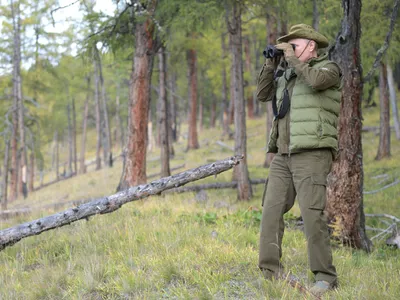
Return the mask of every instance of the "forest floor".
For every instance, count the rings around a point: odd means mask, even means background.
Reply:
[[[258,299],[308,299],[285,281],[263,282],[261,286],[253,283],[262,278],[257,267],[261,202],[264,185],[254,185],[254,196],[249,202],[238,202],[234,189],[212,190],[200,193],[168,194],[130,203],[113,213],[93,217],[88,221],[79,221],[67,226],[24,239],[0,252],[0,299]],[[333,257],[339,276],[340,285],[338,289],[327,294],[323,299],[400,299],[400,250],[385,246],[385,239],[374,238],[374,251],[369,254],[342,246],[333,241]],[[115,193],[123,165],[120,160],[113,167],[91,172],[57,183],[33,193],[26,199],[19,199],[9,204],[9,210],[26,206],[42,206],[57,202],[94,198]],[[364,191],[373,191],[400,179],[400,143],[392,133],[391,158],[380,161],[374,161],[380,136],[371,132],[363,134]],[[309,287],[312,283],[312,275],[308,269],[306,243],[303,233],[294,224],[294,220],[301,214],[296,204],[285,217],[287,228],[283,242],[283,263],[287,270],[298,277],[302,285]],[[216,144],[221,136],[221,129],[205,129],[199,135],[201,149],[185,152],[186,141],[175,144],[176,156],[171,162],[171,167],[185,164],[185,170],[231,156],[231,151]],[[265,118],[247,121],[248,164],[251,178],[266,178],[269,170],[263,168],[266,139]],[[386,213],[400,217],[400,184],[373,194],[366,194],[364,198],[364,209],[366,213]],[[57,212],[50,208],[27,215],[0,221],[0,230]],[[364,110],[364,125],[379,126],[379,116],[376,110]],[[159,172],[158,154],[156,150],[148,155],[148,174]],[[204,179],[200,182],[227,182],[231,180],[232,170],[211,178]],[[367,217],[367,226],[386,229],[388,225],[379,218]],[[368,231],[369,236],[373,237],[377,232]],[[225,140],[226,144],[233,146],[234,142]]]

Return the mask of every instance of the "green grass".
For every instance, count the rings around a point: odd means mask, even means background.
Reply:
[[[249,202],[237,202],[235,190],[221,190],[207,191],[208,201],[197,201],[194,193],[178,194],[169,194],[130,203],[111,214],[92,217],[89,221],[79,221],[67,226],[24,239],[15,245],[0,252],[0,299],[304,299],[303,295],[284,282],[265,282],[261,289],[251,284],[261,277],[257,267],[262,185],[257,185],[253,197]],[[374,251],[370,254],[335,245],[333,253],[340,280],[340,289],[328,294],[324,299],[400,299],[400,293],[400,251],[384,246],[384,239],[375,243]],[[27,200],[20,199],[9,204],[10,209],[27,205],[36,206],[57,202],[61,197],[66,201],[83,198],[93,198],[114,193],[121,174],[121,162],[111,169],[107,168],[72,178],[31,194]],[[392,158],[378,162],[374,161],[379,137],[369,132],[363,136],[364,154],[365,190],[370,191],[381,187],[400,177],[400,142],[392,139]],[[286,218],[289,225],[284,238],[283,263],[286,268],[298,276],[304,285],[309,286],[313,278],[308,270],[306,242],[302,232],[291,226],[291,220],[300,214],[296,204]],[[185,163],[185,169],[199,166],[209,161],[228,157],[233,153],[215,144],[221,133],[220,129],[209,129],[200,133],[200,149],[185,153],[186,140],[174,145],[178,155],[171,162],[172,167]],[[253,178],[267,177],[269,170],[262,168],[265,154],[265,119],[248,121],[248,138],[249,170]],[[378,193],[365,196],[365,211],[369,213],[387,213],[400,216],[400,184]],[[0,222],[1,229],[53,213],[49,210]],[[158,173],[160,164],[152,159],[160,156],[156,151],[149,154],[148,174]],[[206,182],[231,180],[232,172],[227,172],[201,181]],[[367,218],[367,225],[385,227],[380,221]],[[376,111],[366,113],[365,120],[375,120]],[[373,176],[387,174],[386,178],[374,179]],[[233,141],[224,140],[225,144],[233,145]]]

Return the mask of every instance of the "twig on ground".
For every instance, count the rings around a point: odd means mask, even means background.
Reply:
[[[398,184],[400,183],[400,179],[397,179],[397,180],[379,189],[371,191],[364,191],[363,194],[372,194],[377,193],[388,188]]]
[[[392,233],[392,231],[390,231],[396,227],[396,224],[393,224],[390,226],[385,230],[384,230],[371,238],[371,241],[376,238],[380,237],[381,236],[386,236],[384,235]]]
[[[280,278],[288,283],[294,288],[301,292],[303,295],[307,296],[311,296],[315,299],[320,300],[322,299],[318,296],[311,293],[309,289],[303,285],[301,283],[298,278],[289,272],[288,274],[282,273],[280,276]]]
[[[385,214],[365,214],[366,217],[383,217],[391,219],[396,222],[400,222],[400,219],[394,216],[387,214],[383,213]]]

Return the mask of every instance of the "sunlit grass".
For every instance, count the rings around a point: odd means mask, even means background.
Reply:
[[[254,197],[248,202],[237,202],[235,190],[219,190],[207,191],[207,200],[197,199],[195,193],[171,194],[142,200],[127,204],[112,214],[96,216],[37,236],[27,238],[0,252],[0,299],[305,299],[300,293],[284,282],[265,282],[261,288],[252,283],[261,277],[257,267],[262,184],[254,187]],[[386,248],[383,240],[375,244],[374,250],[370,255],[340,246],[334,246],[334,261],[338,270],[340,285],[338,290],[330,293],[323,299],[400,299],[400,269],[399,250]],[[38,206],[60,201],[95,198],[114,193],[122,172],[122,164],[118,160],[113,168],[105,168],[58,183],[31,194],[27,200],[20,199],[9,204],[11,209],[27,205]],[[364,189],[368,191],[378,189],[400,177],[400,141],[392,140],[392,158],[378,162],[374,161],[379,138],[372,133],[368,133],[363,136],[365,184]],[[186,169],[231,156],[233,152],[216,144],[216,140],[222,140],[220,129],[204,129],[199,137],[201,149],[185,152],[186,140],[182,139],[175,146],[176,156],[171,162],[171,167],[185,163]],[[287,270],[296,274],[304,285],[309,286],[313,279],[308,269],[306,243],[302,232],[289,226],[284,237],[283,263]],[[248,121],[248,161],[251,178],[262,178],[268,176],[268,170],[262,167],[265,155],[266,126],[264,118]],[[378,193],[365,196],[365,211],[369,213],[389,213],[400,217],[400,184]],[[52,209],[0,222],[1,229],[53,213]],[[148,174],[159,172],[158,151],[148,154]],[[216,176],[201,182],[230,181],[233,173],[229,171]],[[301,215],[296,204],[287,218]],[[379,221],[367,218],[369,226],[382,226]],[[387,174],[383,182],[373,176]],[[232,147],[235,142],[225,139],[224,143]],[[371,114],[368,120],[376,118]]]

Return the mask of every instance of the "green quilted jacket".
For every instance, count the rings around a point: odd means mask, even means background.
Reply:
[[[290,57],[286,59],[289,65],[289,67],[284,75],[278,78],[274,84],[272,63],[267,61],[260,73],[258,80],[257,93],[257,97],[259,101],[271,101],[275,92],[276,95],[278,110],[282,102],[282,96],[285,85],[288,87],[290,96],[290,108],[286,118],[289,118],[288,137],[282,137],[286,133],[278,130],[278,126],[283,119],[274,118],[273,125],[270,134],[270,138],[267,152],[278,153],[278,132],[281,134],[280,139],[284,138],[288,143],[288,153],[294,153],[311,149],[330,148],[336,153],[338,149],[337,136],[337,129],[338,117],[340,109],[341,89],[341,77],[339,67],[334,62],[327,60],[327,54],[317,58],[313,58],[307,63],[300,62],[296,57]],[[286,85],[287,78],[289,79]]]

